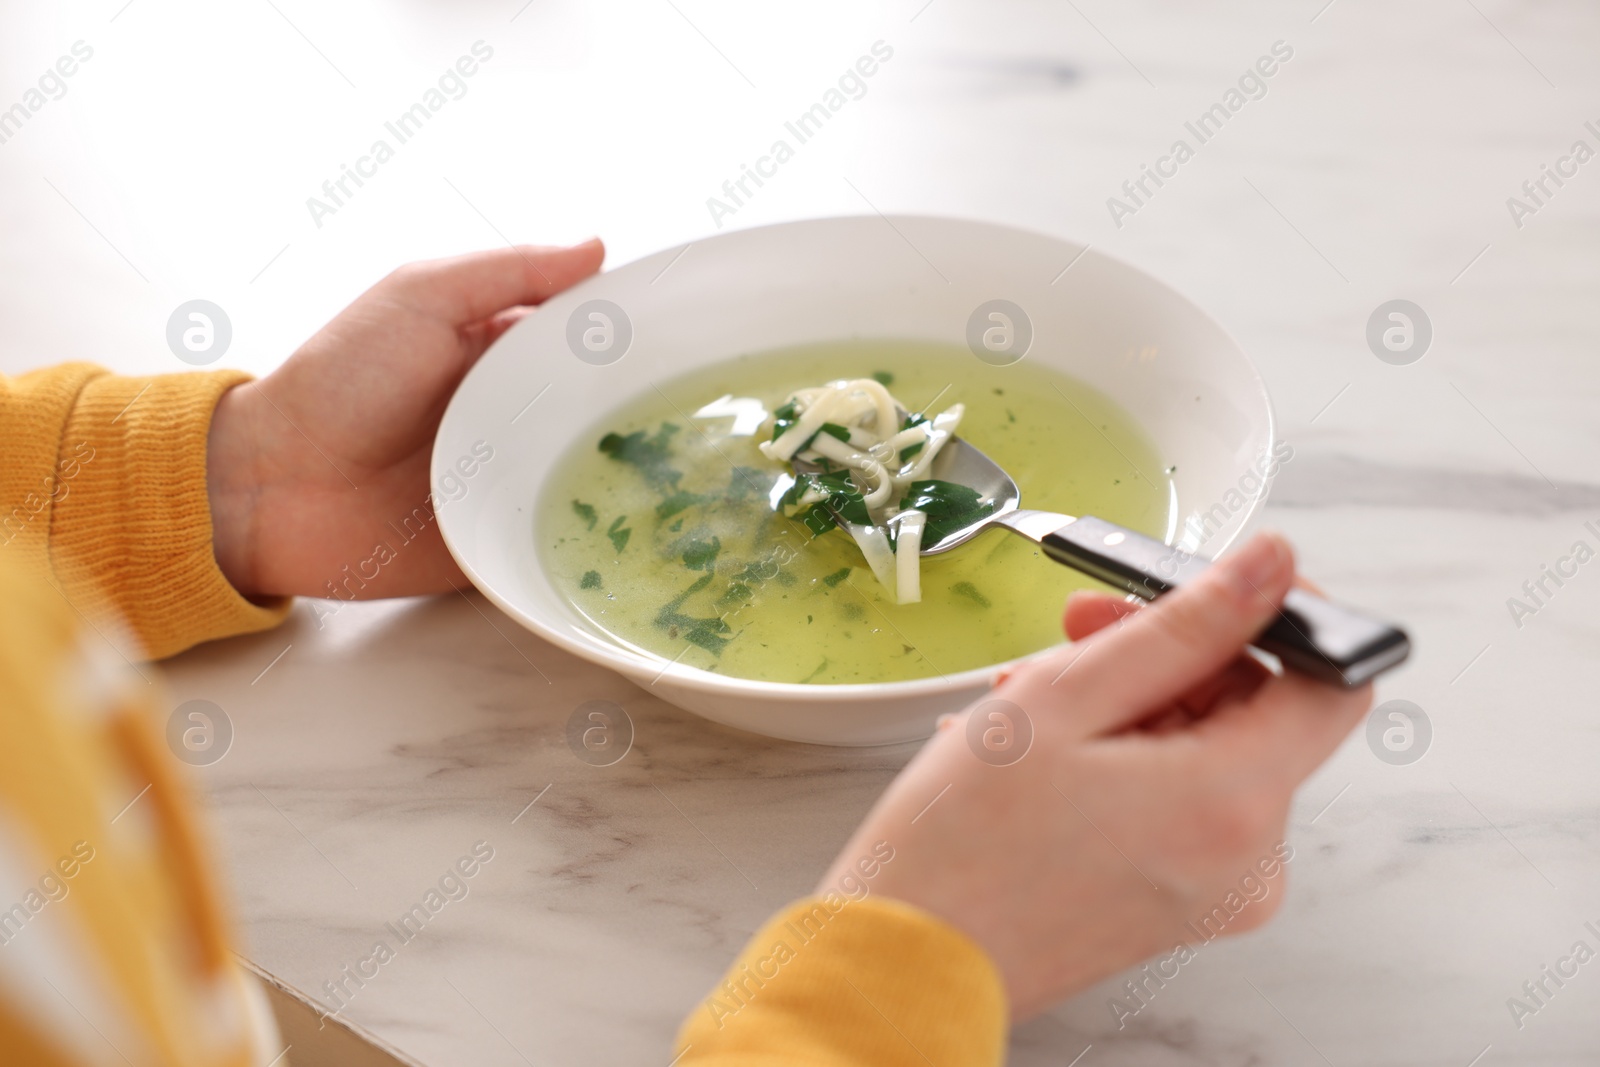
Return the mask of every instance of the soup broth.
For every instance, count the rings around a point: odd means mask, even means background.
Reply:
[[[959,433],[1013,476],[1027,508],[1095,515],[1161,539],[1169,527],[1172,497],[1165,465],[1128,414],[1105,395],[1065,375],[1025,361],[1001,368],[982,363],[964,349],[927,343],[873,340],[821,344],[747,355],[667,381],[609,415],[564,455],[538,503],[534,534],[546,573],[579,613],[618,641],[671,661],[736,677],[775,682],[822,684],[885,682],[953,674],[1036,652],[1062,640],[1061,611],[1067,594],[1099,583],[1044,558],[1036,543],[1003,530],[988,530],[956,550],[922,559],[922,602],[901,605],[876,581],[850,536],[838,528],[818,536],[772,506],[788,471],[758,452],[759,420],[795,390],[838,378],[876,377],[914,411],[966,405]],[[725,394],[737,398],[721,416],[691,415]]]

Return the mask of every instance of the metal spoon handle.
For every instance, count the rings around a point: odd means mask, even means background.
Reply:
[[[1300,589],[1290,590],[1276,620],[1253,642],[1256,647],[1278,658],[1289,669],[1326,682],[1353,689],[1401,662],[1409,655],[1410,643],[1405,631]],[[1193,580],[1210,562],[1113,523],[1092,517],[1048,516],[1064,520],[1060,526],[1044,533],[1046,514],[1022,512],[1016,521],[999,520],[1015,531],[1036,539],[1050,558],[1149,601]]]

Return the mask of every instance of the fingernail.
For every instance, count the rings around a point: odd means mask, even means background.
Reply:
[[[1254,536],[1230,562],[1232,574],[1237,577],[1236,591],[1247,601],[1259,598],[1280,579],[1288,557],[1287,546],[1279,535],[1268,531]]]
[[[569,249],[577,249],[589,245],[599,243],[600,239],[597,235],[585,239],[568,246]]]

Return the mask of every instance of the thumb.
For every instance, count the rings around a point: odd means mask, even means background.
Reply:
[[[1075,723],[1086,736],[1119,729],[1150,711],[1171,701],[1229,664],[1274,618],[1294,576],[1292,549],[1278,534],[1259,534],[1236,552],[1209,567],[1188,584],[1128,617],[1122,625],[1102,630],[1079,644],[1070,675],[1046,660],[1012,678],[1009,697],[1023,704],[1059,702],[1064,694],[1052,690],[1053,679],[1072,678],[1071,712]]]
[[[393,272],[376,286],[374,292],[462,328],[512,307],[537,304],[597,272],[605,256],[604,246],[597,237],[566,248],[521,245],[408,264]]]

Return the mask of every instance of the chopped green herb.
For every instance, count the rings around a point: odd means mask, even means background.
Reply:
[[[712,570],[714,562],[721,549],[720,538],[713,536],[709,542],[692,539],[682,554],[683,563],[689,570]]]
[[[598,516],[593,506],[574,499],[572,503],[572,507],[577,516],[586,523],[587,529],[593,530],[596,524]]]
[[[705,502],[706,498],[679,488],[656,506],[656,513],[658,520],[664,521],[692,506]]]
[[[678,609],[694,594],[709,585],[713,577],[710,573],[702,576],[662,608],[655,621],[656,625],[661,626],[673,625],[676,619],[685,618],[678,614]]]
[[[734,501],[741,501],[753,496],[764,496],[768,494],[779,477],[775,472],[742,466],[734,466],[725,496]]]
[[[729,604],[752,599],[754,594],[749,585],[742,582],[735,581],[729,585],[728,589],[718,601],[718,604]]]
[[[618,516],[607,530],[607,535],[610,539],[616,552],[620,554],[625,548],[628,543],[632,530],[631,526],[623,529],[622,525],[626,520],[626,516]]]
[[[667,630],[669,638],[676,639],[680,637],[717,655],[721,654],[729,639],[719,636],[730,632],[728,625],[718,617],[700,618],[683,614],[679,610],[688,599],[711,583],[714,576],[709,573],[703,575],[666,604],[658,613],[654,621],[656,626]]]
[[[801,414],[793,401],[779,407],[773,412],[774,422],[772,440],[775,440],[798,422]],[[808,449],[818,433],[826,433],[848,443],[851,433],[846,427],[831,423],[825,423],[804,442],[796,452]]]
[[[800,521],[816,536],[821,536],[837,526],[837,522],[832,514],[824,504],[816,504],[800,516]]]
[[[819,429],[818,433],[826,433],[842,441],[848,443],[850,439],[851,433],[849,429],[843,426],[832,423],[824,422]],[[814,441],[815,434],[812,439]]]
[[[858,492],[846,494],[837,494],[829,500],[829,504],[842,519],[857,525],[870,525],[872,520],[866,506],[864,496]]]
[[[684,639],[719,656],[730,640],[719,636],[715,630],[704,623],[691,628],[682,635]]]
[[[872,521],[862,494],[855,486],[847,469],[826,474],[802,474],[778,502],[785,513],[799,519],[813,533],[820,536],[837,525],[836,513],[847,521],[862,525],[870,525]],[[811,505],[802,513],[795,515],[790,509],[809,493],[824,493],[828,498],[826,502]]]
[[[847,521],[862,525],[870,525],[872,520],[866,506],[863,494],[856,488],[848,470],[816,476],[821,488],[829,493],[828,506]]]
[[[878,371],[871,375],[872,379],[887,388],[893,385],[894,377],[892,373],[884,371]]]
[[[647,436],[642,429],[624,436],[608,432],[598,443],[599,450],[615,460],[635,466],[653,486],[675,488],[682,473],[666,464],[670,454],[670,441],[680,428],[675,423],[663,422],[656,434]]]
[[[838,424],[824,422],[811,436],[806,439],[796,451],[797,454],[810,449],[818,436],[825,433],[848,444],[850,440],[850,430]],[[827,464],[828,469],[832,469],[833,465],[825,456],[820,458],[820,462]]]
[[[831,587],[835,587],[847,578],[850,574],[851,568],[847,566],[837,571],[822,578],[823,583]]]
[[[776,576],[779,570],[779,566],[774,558],[757,561],[751,561],[737,574],[733,576],[732,581],[753,584],[758,584]]]
[[[682,527],[683,519],[681,517],[669,527],[669,532],[676,532],[680,531]]]
[[[776,440],[799,420],[800,414],[798,409],[793,402],[788,402],[773,411],[774,426],[771,440]]]
[[[913,508],[923,511],[927,517],[921,544],[929,545],[993,512],[995,508],[994,502],[981,502],[979,493],[970,487],[940,480],[923,480],[912,483],[900,504],[901,510]]]
[[[992,606],[991,601],[980,592],[970,581],[960,581],[950,587],[951,592],[971,600],[982,608],[988,608]]]
[[[829,658],[824,657],[822,661],[812,673],[800,680],[800,684],[805,684],[810,682],[824,672],[830,664]]]
[[[899,461],[902,465],[923,449],[926,441],[919,441],[901,450],[899,456]],[[903,421],[901,431],[907,430],[917,425],[923,424],[929,421],[923,413],[913,413],[907,415]]]
[[[583,576],[580,582],[580,588],[586,589],[599,588],[602,583],[601,575],[598,571],[592,570],[588,570]]]

